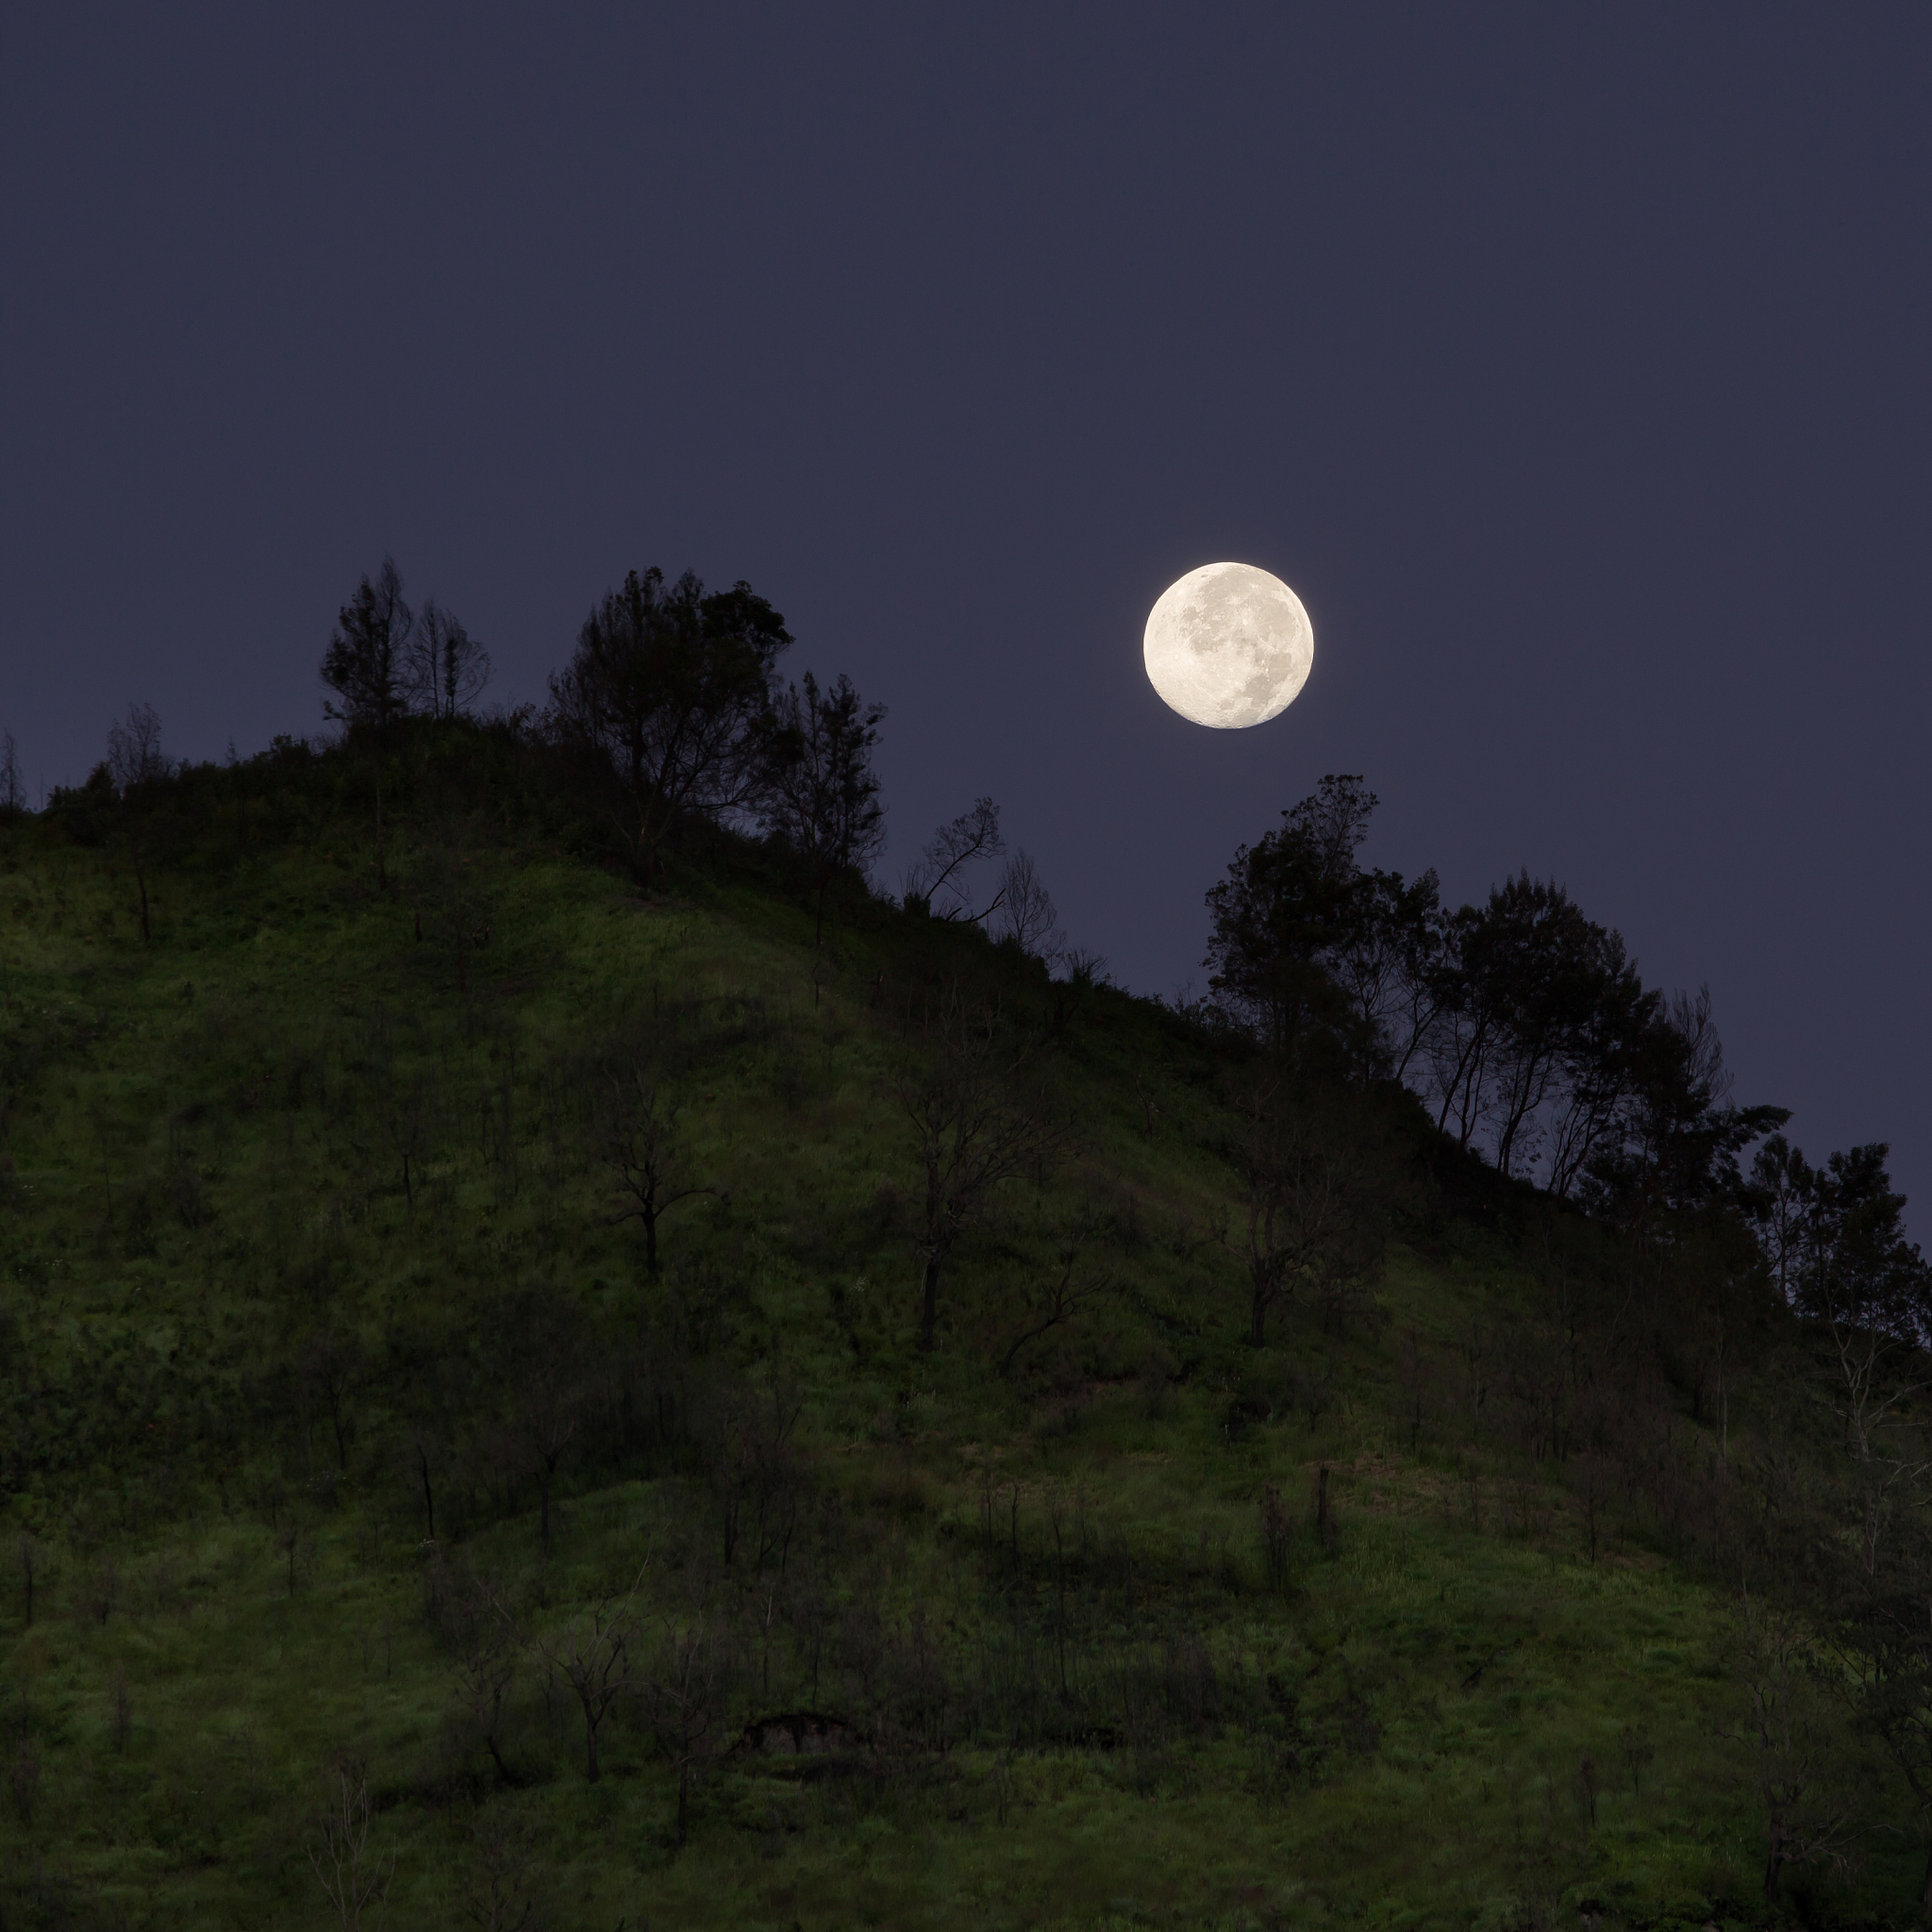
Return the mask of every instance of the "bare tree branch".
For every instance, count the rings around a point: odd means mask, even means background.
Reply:
[[[635,1683],[629,1651],[636,1600],[650,1563],[648,1557],[623,1600],[602,1599],[570,1621],[558,1637],[546,1639],[525,1632],[496,1596],[491,1599],[493,1609],[515,1640],[552,1674],[564,1678],[579,1701],[585,1724],[587,1779],[594,1784],[600,1777],[598,1732],[613,1703]]]
[[[381,1924],[394,1870],[394,1855],[372,1853],[369,1844],[371,1815],[366,1776],[360,1771],[340,1766],[334,1774],[330,1799],[307,1844],[308,1856],[344,1932],[360,1932],[366,1912],[374,1911],[373,1926]]]

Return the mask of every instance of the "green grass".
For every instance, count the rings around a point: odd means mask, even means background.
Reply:
[[[332,1765],[366,1770],[395,1925],[458,1926],[484,1843],[508,1841],[550,1924],[576,1926],[1512,1925],[1756,1919],[1763,1834],[1744,1756],[1718,1734],[1738,1714],[1729,1600],[1624,1512],[1594,1562],[1561,1474],[1471,1436],[1453,1391],[1453,1341],[1476,1315],[1507,1322],[1529,1290],[1504,1245],[1466,1229],[1393,1257],[1379,1327],[1335,1336],[1291,1317],[1258,1364],[1244,1347],[1241,1278],[1208,1232],[1232,1208],[1210,1048],[1167,1014],[1103,990],[1067,1028],[1058,1078],[1083,1132],[1075,1158],[1010,1193],[951,1274],[941,1349],[922,1358],[902,1199],[917,1181],[891,1079],[918,1050],[897,1024],[924,941],[882,911],[841,922],[821,964],[805,913],[752,872],[688,873],[654,906],[549,840],[405,814],[379,892],[360,820],[320,791],[293,827],[241,803],[173,851],[143,947],[118,858],[29,822],[0,829],[0,1025],[6,1033],[7,1485],[13,1529],[38,1549],[33,1626],[17,1572],[0,1620],[7,1790],[0,1792],[7,1923],[198,1927],[331,1924],[307,1853]],[[575,1707],[527,1666],[514,1687],[508,1790],[453,1724],[452,1656],[426,1607],[437,1564],[489,1580],[532,1632],[643,1575],[638,1653],[702,1610],[735,1656],[721,1744],[751,1717],[810,1704],[811,1593],[824,1624],[816,1705],[836,1714],[909,1707],[919,1645],[944,1684],[924,1738],[842,1775],[790,1776],[782,1760],[719,1753],[696,1786],[689,1844],[674,1843],[675,1771],[637,1708],[610,1717],[601,1782],[585,1781]],[[785,1574],[725,1566],[702,1455],[675,1444],[567,1466],[554,1552],[539,1552],[533,1489],[489,1457],[516,1374],[482,1367],[509,1292],[571,1299],[612,1336],[674,1352],[694,1416],[736,1388],[796,1383],[809,1490]],[[601,1047],[622,1036],[655,1038],[707,1196],[667,1219],[665,1279],[651,1284],[588,1136]],[[1004,1382],[991,1370],[1060,1226],[1101,1214],[1118,1294]],[[428,1549],[403,1432],[427,1362],[470,1363],[461,1394],[441,1553]],[[1850,1885],[1800,1874],[1791,1889],[1814,1917],[1907,1913],[1917,1880],[1910,1838],[1875,1833]],[[304,1362],[308,1338],[331,1324],[358,1341],[343,1457]],[[1272,1482],[1299,1521],[1289,1591],[1264,1587],[1257,1508]],[[490,934],[459,969],[441,930],[456,872]],[[1401,1375],[1406,1337],[1434,1364],[1413,1452]],[[1330,1467],[1340,1536],[1324,1550],[1307,1523],[1315,1471]]]

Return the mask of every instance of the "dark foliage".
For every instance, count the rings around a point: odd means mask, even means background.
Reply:
[[[664,848],[687,814],[722,815],[758,808],[769,788],[776,724],[772,688],[776,658],[792,641],[780,615],[741,580],[727,591],[710,593],[689,573],[669,587],[657,568],[633,573],[586,618],[571,661],[551,679],[551,727],[559,744],[575,752],[608,793],[608,808],[639,886],[649,889]]]
[[[848,678],[841,675],[823,692],[808,671],[800,684],[791,688],[777,700],[769,791],[763,814],[767,831],[805,864],[814,896],[815,941],[823,941],[826,891],[843,873],[864,874],[884,845],[884,811],[872,758],[886,712],[883,705],[864,705]]]

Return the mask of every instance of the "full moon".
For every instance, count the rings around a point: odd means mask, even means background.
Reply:
[[[1241,728],[1261,724],[1280,713],[1299,693],[1310,672],[1313,656],[1313,629],[1304,606],[1288,584],[1256,567],[1232,561],[1200,566],[1173,584],[1153,606],[1144,629],[1143,655],[1148,676],[1158,695],[1174,710],[1194,723],[1216,728]]]

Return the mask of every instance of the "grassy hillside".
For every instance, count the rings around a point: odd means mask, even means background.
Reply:
[[[755,851],[719,842],[641,904],[486,745],[464,742],[391,779],[378,855],[373,792],[358,767],[285,749],[239,772],[189,774],[168,816],[137,828],[153,905],[142,942],[126,826],[87,804],[0,827],[5,1554],[0,1866],[6,1924],[198,1927],[344,1924],[325,1887],[328,1807],[369,1803],[362,1869],[385,1875],[389,1924],[414,1926],[1514,1925],[1757,1922],[1765,1828],[1744,1723],[1737,1604],[1696,1511],[1536,1451],[1508,1338],[1556,1335],[1591,1238],[1419,1153],[1376,1306],[1341,1321],[1292,1308],[1249,1349],[1224,1086],[1235,1049],[1157,1005],[1063,981],[962,933],[849,899],[818,950],[808,910]],[[903,1094],[933,1053],[927,1018],[963,987],[1049,1084],[1062,1144],[1000,1189],[945,1274],[939,1347],[918,1351],[917,1154]],[[1845,1732],[1837,1767],[1871,1814],[1854,1870],[1793,1874],[1791,1908],[1817,1923],[1907,1923],[1920,1856],[1881,1771]],[[1804,1372],[1803,1336],[1769,1331],[1721,1426],[1688,1385],[1657,1410],[1674,1469],[1739,1465]],[[614,1116],[643,1081],[696,1193],[665,1212],[656,1280],[609,1155]],[[573,1657],[612,1688],[592,1782]],[[1065,1280],[1078,1309],[1018,1350]],[[801,1712],[825,1751],[770,1749]]]

